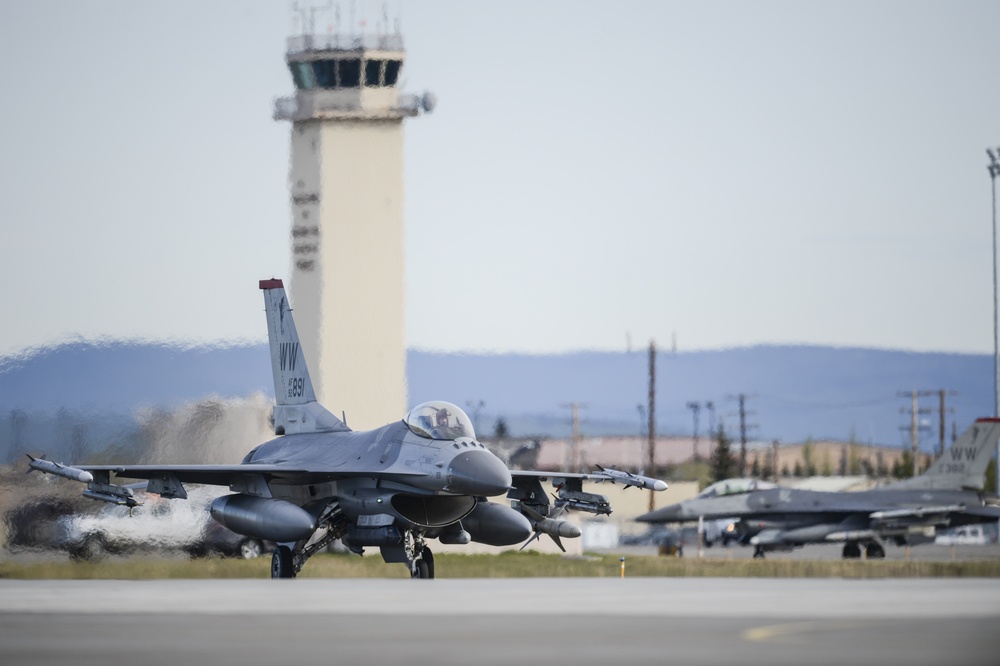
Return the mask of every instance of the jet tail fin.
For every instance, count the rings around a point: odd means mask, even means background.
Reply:
[[[278,279],[260,280],[259,286],[264,295],[276,403],[273,413],[275,433],[281,435],[294,433],[349,430],[345,424],[316,401],[316,397],[282,281]]]
[[[955,490],[963,489],[983,490],[985,483],[985,472],[1000,437],[1000,418],[980,418],[938,459],[922,475],[891,485],[890,488]]]

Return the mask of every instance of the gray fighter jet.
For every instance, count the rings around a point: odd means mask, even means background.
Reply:
[[[806,544],[843,543],[843,558],[860,558],[863,549],[867,559],[885,558],[884,540],[903,545],[932,542],[936,528],[999,520],[1000,508],[994,501],[988,505],[983,493],[985,471],[1000,434],[1000,419],[981,418],[922,475],[883,487],[861,492],[819,492],[776,487],[746,487],[746,492],[738,492],[739,484],[717,483],[697,497],[641,515],[635,520],[648,523],[672,523],[725,518],[733,519],[742,543],[755,546],[754,557],[763,557],[767,551],[788,551]]]
[[[472,541],[493,545],[513,545],[543,532],[554,538],[579,535],[579,530],[559,517],[565,509],[610,514],[605,496],[582,491],[583,480],[609,481],[656,490],[666,489],[666,483],[643,476],[603,472],[580,474],[513,471],[477,440],[470,419],[459,407],[447,402],[427,402],[414,407],[402,420],[368,432],[355,432],[317,402],[281,280],[262,280],[276,398],[273,416],[276,438],[252,449],[238,465],[67,465],[29,456],[29,468],[88,484],[84,496],[132,508],[139,504],[134,491],[144,485],[144,490],[168,498],[187,498],[186,483],[228,486],[233,493],[216,499],[209,508],[212,516],[232,532],[277,543],[270,566],[273,578],[293,578],[308,558],[338,538],[355,553],[367,547],[378,547],[385,562],[405,563],[414,578],[434,578],[434,560],[426,540],[435,538],[445,544],[466,544]],[[122,485],[112,482],[111,473],[119,477],[148,480],[145,484]],[[485,498],[507,494],[511,505],[490,502]],[[552,502],[541,485],[548,480],[555,489]]]

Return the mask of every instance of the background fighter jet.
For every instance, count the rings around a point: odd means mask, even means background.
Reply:
[[[472,541],[494,545],[514,545],[534,533],[554,536],[579,536],[579,529],[557,518],[564,508],[607,514],[612,510],[603,496],[582,491],[583,479],[608,480],[658,490],[667,488],[662,481],[624,473],[556,474],[541,472],[510,472],[503,462],[476,440],[471,421],[460,408],[447,402],[427,402],[413,408],[402,420],[368,432],[354,432],[316,400],[282,282],[274,279],[259,282],[264,294],[276,399],[273,416],[276,438],[250,451],[238,465],[65,465],[32,457],[29,468],[86,483],[86,497],[131,507],[138,505],[133,486],[113,484],[110,475],[147,480],[145,491],[169,498],[187,498],[184,483],[228,486],[233,493],[216,499],[209,508],[212,516],[230,530],[249,537],[276,542],[271,568],[272,578],[293,578],[308,558],[339,537],[354,552],[361,553],[365,547],[379,547],[384,561],[405,563],[414,578],[434,578],[434,561],[426,540],[434,538],[446,544],[466,544]],[[557,489],[553,505],[540,484],[549,479]],[[485,498],[508,494],[510,506],[488,502]]]
[[[937,461],[923,475],[884,487],[862,492],[818,492],[776,487],[754,489],[741,493],[715,493],[713,497],[703,495],[639,516],[636,521],[650,523],[670,523],[725,518],[734,518],[741,541],[755,546],[754,557],[763,557],[766,551],[788,550],[810,543],[843,543],[844,558],[859,558],[863,547],[868,558],[882,558],[886,554],[881,542],[888,539],[899,545],[932,542],[937,527],[996,521],[1000,516],[1000,506],[986,504],[982,493],[985,471],[1000,433],[1000,419],[980,419]],[[711,488],[724,486],[721,482]]]

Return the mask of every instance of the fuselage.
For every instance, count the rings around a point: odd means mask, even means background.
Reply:
[[[851,540],[857,538],[904,535],[920,527],[936,524],[945,516],[949,524],[960,524],[962,520],[961,508],[983,505],[982,497],[974,491],[960,490],[910,490],[878,489],[856,492],[828,492],[773,488],[726,496],[690,499],[640,517],[641,522],[687,522],[725,518],[733,519],[742,540],[747,541],[759,536],[776,543],[797,544]]]
[[[505,464],[474,438],[462,437],[452,440],[433,439],[414,434],[402,420],[371,431],[323,432],[287,435],[275,438],[257,447],[244,458],[244,464],[280,465],[311,472],[314,480],[322,484],[322,472],[329,472],[329,480],[341,479],[341,486],[345,476],[361,479],[382,479],[384,484],[422,494],[439,494],[489,496],[505,494],[511,487],[511,475]],[[270,486],[298,485],[293,475],[287,479],[275,478]]]

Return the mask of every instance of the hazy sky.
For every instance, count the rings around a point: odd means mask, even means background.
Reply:
[[[764,343],[807,343],[968,352],[992,352],[991,198],[985,147],[1000,145],[1000,3],[996,2],[389,2],[390,22],[399,17],[409,57],[402,78],[408,92],[434,91],[439,103],[432,115],[406,120],[407,340],[411,347],[448,350],[560,351],[644,347],[651,338],[689,350]],[[2,0],[0,9],[0,231],[7,295],[0,326],[0,354],[73,336],[201,340],[266,337],[257,279],[289,275],[288,124],[271,120],[272,98],[293,92],[283,58],[286,37],[296,25],[287,2],[134,2]],[[340,2],[340,26],[366,19],[369,32],[380,19],[382,2]],[[336,16],[318,14],[316,31],[325,32]],[[439,317],[443,299],[451,317]]]

